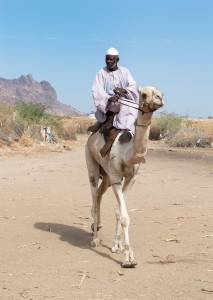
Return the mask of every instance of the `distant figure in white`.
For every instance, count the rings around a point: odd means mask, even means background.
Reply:
[[[47,141],[50,142],[51,142],[51,130],[49,125],[46,130],[47,136]]]
[[[44,143],[45,141],[46,143],[46,139],[47,135],[46,130],[47,128],[44,126],[41,126],[41,130],[39,131],[41,131],[41,135]]]

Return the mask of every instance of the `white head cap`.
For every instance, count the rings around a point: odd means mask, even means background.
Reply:
[[[106,53],[106,55],[113,55],[118,56],[119,55],[118,51],[114,48],[109,48]]]

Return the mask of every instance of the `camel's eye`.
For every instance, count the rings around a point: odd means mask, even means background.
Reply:
[[[143,99],[146,99],[147,96],[148,95],[143,93],[142,96]]]

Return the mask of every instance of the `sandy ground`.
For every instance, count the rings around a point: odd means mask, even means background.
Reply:
[[[101,233],[103,247],[92,248],[90,244],[92,237],[90,227],[92,222],[90,214],[91,199],[84,154],[84,141],[76,150],[58,152],[8,155],[0,154],[0,295],[0,300],[26,299],[30,300],[83,299],[150,299],[213,299],[213,150],[185,150],[169,149],[150,142],[148,154],[130,194],[127,204],[131,220],[130,239],[138,265],[136,269],[122,269],[120,265],[124,255],[111,253],[110,249],[114,235],[116,201],[110,188],[105,195],[102,207],[103,226]]]

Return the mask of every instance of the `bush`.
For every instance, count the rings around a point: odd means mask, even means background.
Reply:
[[[183,121],[187,120],[187,116],[179,116],[174,113],[172,113],[162,112],[157,120],[157,125],[159,126],[160,132],[162,137],[166,137],[168,138],[174,135],[181,128]]]
[[[46,106],[40,103],[29,103],[21,102],[17,107],[18,112],[20,117],[21,118],[25,121],[29,123],[40,123],[41,119],[45,117],[46,116],[45,109],[46,111]]]
[[[161,138],[161,134],[160,127],[157,122],[157,119],[155,118],[153,118],[150,129],[149,138],[151,140],[160,140]]]
[[[29,147],[33,145],[34,140],[29,129],[25,131],[24,131],[21,137],[19,142],[21,146],[25,147]]]
[[[18,142],[23,145],[31,145],[33,140],[36,142],[43,140],[41,133],[41,128],[45,126],[50,126],[51,130],[52,137],[55,137],[66,140],[77,140],[77,131],[78,125],[77,121],[73,122],[73,120],[64,122],[64,118],[57,116],[51,115],[45,112],[46,108],[43,104],[25,103],[21,103],[16,106],[9,106],[4,104],[0,104],[0,144],[3,145],[12,146],[14,141]]]
[[[185,116],[179,116],[173,113],[171,114],[164,112],[159,117],[153,118],[151,126],[150,131],[149,139],[154,140],[158,140],[163,136],[165,143],[171,147],[211,147],[213,140],[213,119],[190,119]]]

